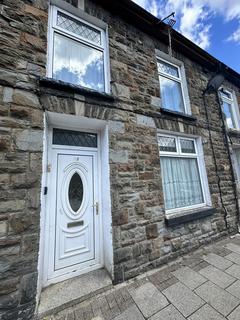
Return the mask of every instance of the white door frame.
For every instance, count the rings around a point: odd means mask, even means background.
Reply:
[[[77,147],[69,146],[52,145],[52,127],[49,131],[49,138],[48,159],[49,173],[48,194],[46,198],[46,227],[45,240],[48,245],[45,248],[44,279],[44,284],[47,285],[59,282],[103,267],[103,255],[102,214],[101,205],[99,205],[99,213],[97,216],[94,209],[95,227],[96,244],[98,248],[95,253],[99,255],[95,260],[93,265],[89,266],[88,263],[84,263],[81,268],[74,267],[70,266],[65,268],[64,275],[62,269],[58,271],[54,271],[54,255],[55,251],[54,246],[56,246],[56,238],[53,242],[52,238],[55,233],[54,229],[56,224],[55,215],[56,205],[55,200],[56,202],[55,192],[57,176],[58,172],[56,160],[59,153],[63,153],[71,155],[82,154],[95,156],[96,160],[95,167],[96,172],[94,177],[96,196],[96,201],[101,203],[101,187],[100,183],[101,175],[101,162],[99,149],[99,140],[98,143],[98,148]]]
[[[102,246],[100,264],[94,269],[104,266],[112,277],[113,275],[113,250],[112,246],[111,213],[110,190],[108,144],[108,126],[106,121],[76,116],[47,112],[46,115],[44,141],[43,170],[41,204],[41,223],[39,259],[39,263],[38,267],[39,271],[38,288],[38,293],[37,300],[39,299],[41,290],[44,287],[50,284],[68,279],[73,276],[65,276],[57,278],[57,281],[47,279],[46,265],[48,267],[48,255],[46,255],[46,248],[48,245],[48,210],[50,194],[43,195],[45,186],[48,186],[50,176],[48,172],[51,161],[51,151],[50,153],[51,147],[52,128],[68,129],[78,131],[93,132],[98,134],[98,168],[99,176],[98,180],[99,200],[99,211]],[[63,146],[59,149],[65,148],[64,149],[78,150],[82,148]],[[86,150],[93,150],[93,148],[83,148]],[[104,186],[104,192],[100,192],[102,191]]]

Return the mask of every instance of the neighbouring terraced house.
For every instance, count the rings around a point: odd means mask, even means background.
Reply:
[[[135,276],[227,234],[238,232],[239,215],[240,143],[240,75],[213,57],[164,23],[129,0],[114,1],[110,0],[1,0],[0,9],[0,316],[2,320],[33,319],[42,293],[60,283],[98,269],[105,269],[113,283],[118,283]]]

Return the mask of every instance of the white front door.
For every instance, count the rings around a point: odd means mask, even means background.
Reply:
[[[51,283],[60,281],[101,267],[101,240],[100,223],[99,200],[99,186],[98,163],[97,151],[91,151],[90,148],[80,148],[77,150],[74,148],[67,150],[59,147],[51,150],[52,163],[50,177],[49,192],[49,208],[48,212],[49,230],[48,234],[49,242],[47,282]]]

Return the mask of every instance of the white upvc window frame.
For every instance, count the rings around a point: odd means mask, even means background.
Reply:
[[[185,71],[182,63],[180,62],[177,64],[162,57],[158,55],[157,56],[157,63],[163,61],[161,62],[166,63],[172,66],[178,70],[179,77],[176,77],[167,73],[158,70],[159,81],[160,91],[161,93],[161,83],[160,76],[161,76],[179,83],[180,85],[183,100],[184,110],[183,114],[184,113],[190,115],[191,115],[191,111],[188,94],[186,93],[188,92],[187,87],[185,73]],[[170,109],[166,109],[170,111],[177,112],[175,111]],[[181,113],[183,112],[180,111],[176,111]]]
[[[238,105],[235,93],[232,91],[228,90],[224,88],[220,88],[219,92],[223,103],[224,102],[225,102],[231,105],[233,117],[233,120],[234,128],[229,128],[226,122],[226,126],[231,130],[240,130],[240,115],[238,107]],[[225,95],[224,94],[224,93],[230,96],[229,98]],[[222,110],[223,112],[224,114],[224,110]]]
[[[48,25],[49,29],[48,36],[48,50],[47,73],[47,77],[53,78],[53,70],[54,48],[54,33],[57,33],[63,36],[76,41],[88,47],[99,50],[99,51],[103,52],[103,56],[104,80],[104,86],[105,90],[102,92],[110,93],[110,81],[109,62],[108,43],[107,38],[108,40],[108,35],[107,30],[99,27],[91,23],[86,20],[54,5],[51,5],[49,11],[49,21]],[[100,32],[101,36],[101,44],[99,45],[74,33],[62,28],[59,26],[57,26],[57,13],[58,11],[76,20],[81,22],[86,25]]]
[[[240,155],[240,144],[239,147],[234,148],[233,151],[233,159],[236,175],[237,184],[240,186],[240,160],[238,158],[237,153],[238,151]]]
[[[203,203],[182,207],[171,209],[166,209],[165,212],[167,217],[176,216],[182,212],[186,213],[193,210],[205,207],[209,207],[212,205],[211,200],[206,170],[205,166],[203,150],[201,137],[191,136],[183,134],[162,133],[158,133],[159,157],[187,158],[197,159],[197,162],[200,180],[203,198]],[[175,139],[176,147],[176,152],[160,151],[160,145],[159,141],[160,137],[167,137]],[[180,141],[181,139],[193,141],[194,143],[195,153],[183,153],[181,150],[181,146]]]

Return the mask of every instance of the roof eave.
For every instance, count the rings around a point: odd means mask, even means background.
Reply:
[[[156,38],[166,44],[168,44],[168,39],[167,28],[166,24],[162,22],[156,17],[132,1],[130,0],[113,1],[111,0],[92,0],[101,5],[111,12],[119,16],[131,24],[135,25],[141,30]],[[226,79],[232,82],[240,88],[240,74],[219,60],[214,57],[191,41],[175,30],[172,30],[172,39],[174,50],[178,51],[184,55],[195,61],[208,69],[212,72],[221,72],[225,75]]]

